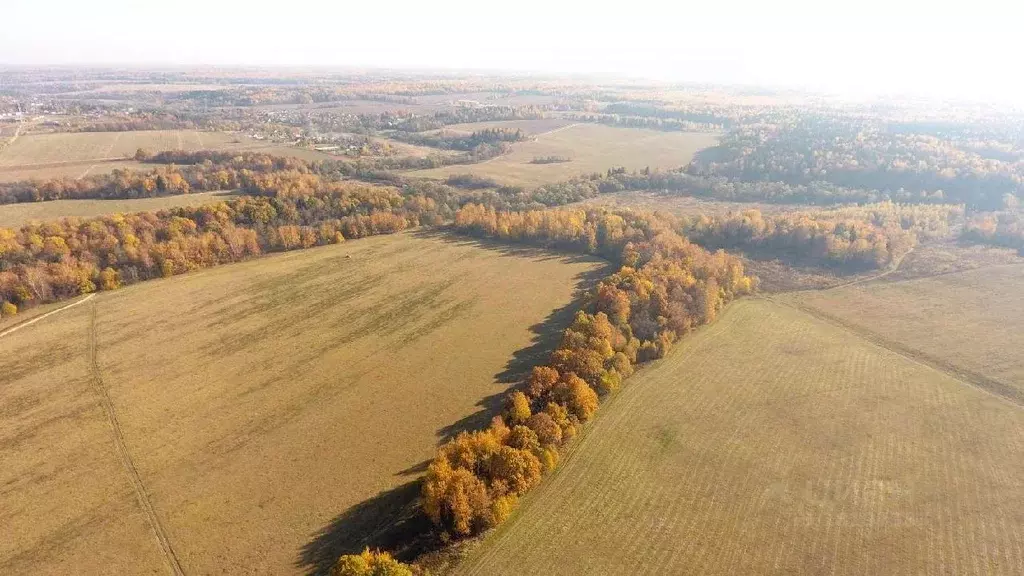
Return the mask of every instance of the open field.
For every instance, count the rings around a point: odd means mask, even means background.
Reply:
[[[930,242],[917,246],[901,263],[898,270],[886,278],[890,280],[902,280],[946,274],[1009,264],[1024,264],[1024,257],[1018,255],[1016,250],[992,246],[964,244],[954,240]]]
[[[1024,399],[1024,317],[1021,295],[1024,288],[1024,264],[998,266],[898,282],[876,281],[824,291],[799,292],[785,297],[800,305],[847,324],[869,336],[900,346],[905,353],[963,372],[962,377],[1000,393]]]
[[[533,493],[507,524],[488,536],[460,567],[459,574],[1018,574],[1024,572],[1024,416],[1021,405],[994,396],[794,309],[759,298],[735,302],[717,322],[685,340],[665,359],[643,370],[600,412],[551,478]]]
[[[55,163],[25,167],[0,167],[0,182],[13,182],[29,180],[45,180],[53,178],[65,178],[78,179],[91,175],[109,173],[117,169],[142,170],[152,169],[152,167],[138,162],[117,160],[104,161],[89,160],[67,163]]]
[[[215,202],[230,197],[230,192],[207,192],[150,198],[115,200],[63,200],[0,205],[0,227],[15,228],[32,221],[48,221],[66,217],[91,217],[110,214],[149,211],[184,206],[192,206]]]
[[[143,131],[31,134],[20,137],[0,154],[0,172],[47,167],[51,165],[122,159],[132,156],[139,147],[154,151],[182,149],[187,150],[242,148],[253,144],[248,138],[239,134],[185,130],[169,130],[165,131]]]
[[[0,539],[0,574],[135,573],[166,573],[176,562],[184,573],[302,573],[301,550],[342,513],[384,490],[409,484],[454,422],[475,423],[480,417],[480,403],[505,389],[496,375],[516,365],[513,352],[526,350],[555,310],[568,304],[580,283],[600,268],[594,261],[406,233],[283,254],[99,294],[87,302],[47,318],[0,341],[0,433],[4,466],[0,470],[0,509],[7,537]]]
[[[611,127],[594,124],[574,124],[538,136],[535,140],[513,144],[513,152],[476,165],[455,166],[411,172],[412,175],[442,179],[453,173],[468,173],[491,178],[503,184],[533,186],[562,181],[577,175],[595,172],[603,172],[612,167],[623,166],[628,169],[659,168],[672,168],[686,165],[698,150],[714,145],[718,141],[715,134],[669,132]],[[571,162],[548,164],[530,164],[534,158],[553,156],[571,157]]]
[[[537,135],[552,131],[573,124],[569,120],[554,118],[538,119],[482,122],[451,125],[446,127],[441,131],[470,134],[477,131],[496,128],[514,130],[520,130],[525,134],[529,136]]]

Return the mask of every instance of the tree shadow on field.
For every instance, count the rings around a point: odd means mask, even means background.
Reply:
[[[421,228],[410,233],[415,237],[419,238],[439,240],[458,246],[471,246],[484,249],[508,256],[531,259],[538,261],[561,261],[567,263],[591,263],[606,264],[608,262],[596,256],[565,252],[523,243],[502,242],[494,240],[463,235],[442,227],[436,228]]]
[[[294,565],[310,574],[326,574],[341,555],[359,553],[366,548],[386,550],[402,561],[412,561],[425,554],[443,549],[443,542],[420,506],[420,482],[418,478],[398,487],[381,493],[344,511],[323,528],[302,549]],[[500,413],[509,384],[520,384],[532,367],[545,361],[558,342],[588,293],[598,280],[609,273],[612,265],[596,257],[560,253],[530,246],[512,245],[467,237],[436,229],[426,229],[413,232],[416,236],[483,248],[511,256],[540,260],[559,260],[568,263],[586,262],[599,265],[574,277],[575,291],[572,301],[552,312],[543,321],[529,327],[533,335],[530,345],[513,353],[503,370],[494,376],[502,389],[478,401],[479,411],[438,430],[439,442],[445,442],[463,431],[485,428],[493,416]],[[396,476],[419,476],[427,470],[429,459],[397,472]]]
[[[613,269],[610,263],[595,256],[572,254],[526,245],[508,244],[465,236],[438,229],[430,229],[415,232],[418,237],[430,238],[461,245],[467,245],[498,252],[503,255],[544,261],[557,260],[567,263],[582,263],[599,264],[593,269],[577,274],[574,278],[574,292],[571,302],[553,311],[542,321],[529,328],[533,335],[530,345],[515,352],[502,371],[495,375],[495,380],[501,385],[521,385],[533,367],[544,363],[560,341],[563,332],[571,323],[577,310],[581,308],[591,289]],[[508,387],[503,386],[502,390],[483,398],[477,403],[478,411],[438,430],[439,442],[443,443],[457,436],[460,432],[485,428],[491,419],[502,410]]]
[[[302,549],[294,565],[311,575],[326,575],[340,556],[348,554],[357,554],[368,548],[388,551],[399,560],[408,562],[425,553],[439,549],[442,543],[433,530],[432,523],[419,507],[420,480],[414,480],[355,505],[343,512],[322,529]]]

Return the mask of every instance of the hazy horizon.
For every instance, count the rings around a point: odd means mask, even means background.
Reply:
[[[916,0],[832,4],[789,0],[768,6],[745,0],[709,4],[668,5],[642,0],[626,7],[574,2],[550,3],[527,0],[499,8],[458,0],[429,5],[401,0],[384,5],[299,0],[284,6],[267,2],[206,2],[183,0],[169,7],[113,0],[79,3],[62,0],[46,5],[19,0],[5,9],[9,25],[0,32],[0,66],[177,66],[337,68],[560,74],[801,89],[855,96],[898,93],[943,98],[964,98],[1015,102],[1024,83],[1016,74],[1015,25],[1024,14],[1020,6],[989,0],[941,7]]]

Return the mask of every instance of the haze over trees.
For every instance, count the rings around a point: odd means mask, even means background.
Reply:
[[[420,494],[418,518],[442,552],[507,520],[521,502],[567,456],[567,448],[640,365],[669,355],[680,340],[720,317],[730,302],[757,291],[758,281],[748,270],[774,262],[795,277],[806,268],[859,290],[865,281],[889,281],[934,245],[931,256],[955,260],[972,251],[1024,256],[1024,118],[1017,112],[985,107],[932,107],[896,102],[855,103],[769,91],[523,78],[338,75],[307,72],[103,72],[99,78],[60,71],[0,70],[0,204],[76,200],[135,199],[223,191],[231,195],[202,205],[84,218],[56,218],[0,230],[0,316],[6,319],[34,306],[285,251],[308,249],[423,227],[496,242],[599,257],[615,266],[569,311],[553,341],[488,413],[489,425],[463,431],[440,445],[413,491]],[[421,574],[408,547],[398,539],[326,562],[318,569],[340,575]],[[24,132],[93,138],[95,150],[72,162],[5,160],[1,153]],[[146,130],[186,130],[197,141],[216,132],[222,150],[139,150],[130,157],[108,158],[113,141]],[[609,210],[575,203],[629,191],[730,208],[672,214],[627,204]],[[656,149],[692,137],[709,148],[664,159]],[[483,170],[505,163],[546,177],[507,180]],[[744,388],[741,366],[729,366],[730,394]],[[814,382],[793,378],[803,397],[815,394]],[[553,132],[570,142],[530,148]],[[747,309],[774,310],[781,304],[759,299]],[[596,132],[609,156],[576,154],[598,146]],[[673,443],[671,431],[656,430],[654,443]],[[795,344],[776,357],[793,358],[803,353]],[[898,489],[881,483],[868,490],[891,495]],[[415,171],[446,166],[458,167],[426,174]],[[697,548],[712,534],[685,542]],[[779,399],[758,396],[759,407]],[[789,330],[773,323],[757,330]],[[756,337],[732,340],[756,346]],[[390,315],[405,323],[403,308]],[[442,351],[458,361],[458,349]],[[391,276],[372,278],[386,286]]]

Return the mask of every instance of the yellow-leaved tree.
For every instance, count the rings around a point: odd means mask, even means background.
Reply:
[[[387,552],[379,551],[372,551],[367,548],[361,554],[345,555],[340,557],[331,571],[331,576],[412,576],[413,572],[408,566],[396,560]]]

